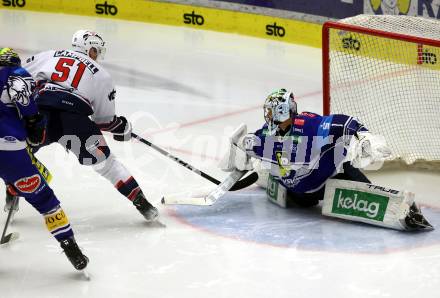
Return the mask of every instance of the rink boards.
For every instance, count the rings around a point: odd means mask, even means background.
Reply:
[[[128,20],[177,26],[185,26],[197,29],[203,29],[231,33],[236,33],[255,37],[271,39],[317,47],[321,47],[321,25],[296,20],[235,11],[162,2],[135,0],[117,0],[103,1],[89,0],[77,1],[55,0],[8,0],[3,2],[2,8],[6,9],[23,10],[93,16]]]

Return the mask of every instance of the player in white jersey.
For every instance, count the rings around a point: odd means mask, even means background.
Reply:
[[[126,168],[112,155],[101,131],[113,133],[113,138],[118,141],[130,141],[132,128],[125,117],[115,115],[115,88],[110,74],[96,61],[103,58],[105,51],[105,42],[97,33],[87,30],[79,30],[73,36],[72,42],[73,50],[51,50],[43,52],[28,58],[24,66],[37,82],[37,93],[35,98],[40,110],[48,119],[47,141],[42,146],[57,142],[76,155],[80,163],[84,165],[92,165],[93,169],[113,184],[117,190],[131,201],[148,222],[154,220],[158,217],[158,210],[149,203],[136,181]]]

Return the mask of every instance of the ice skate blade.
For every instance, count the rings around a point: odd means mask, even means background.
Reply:
[[[88,271],[89,270],[84,269],[79,271],[82,273],[82,278],[83,276],[84,280],[89,281],[91,280],[91,277]]]
[[[1,246],[6,245],[18,239],[19,239],[19,234],[18,232],[14,232],[7,235],[2,239],[1,238],[0,244]]]

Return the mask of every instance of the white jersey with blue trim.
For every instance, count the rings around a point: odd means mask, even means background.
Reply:
[[[98,124],[110,123],[114,119],[115,113],[115,89],[113,81],[109,73],[98,63],[82,53],[70,50],[49,50],[33,56],[27,59],[24,66],[34,78],[37,82],[37,85],[42,86],[39,93],[45,92],[61,94],[61,99],[64,95],[68,94],[73,101],[77,101],[78,105],[84,109],[88,109],[93,120]],[[57,102],[60,96],[56,98],[53,96],[54,106],[63,104],[63,101]],[[37,97],[37,103],[40,103]],[[68,102],[72,106],[76,106]]]

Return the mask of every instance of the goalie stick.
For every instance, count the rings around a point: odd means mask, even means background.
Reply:
[[[2,245],[10,242],[11,241],[19,238],[19,234],[16,232],[11,233],[7,235],[6,236],[7,229],[11,220],[12,216],[14,212],[14,207],[17,203],[18,205],[18,197],[14,197],[13,200],[11,207],[8,213],[7,219],[3,230],[0,242],[0,245]]]
[[[216,201],[232,188],[233,185],[235,184],[245,175],[246,171],[240,171],[236,169],[228,175],[226,179],[217,187],[206,196],[204,197],[180,198],[169,198],[163,197],[161,201],[162,204],[168,204],[166,205],[175,204],[193,205],[208,206],[213,205]]]
[[[163,155],[173,160],[186,168],[191,171],[204,178],[217,185],[219,185],[222,183],[216,179],[202,171],[196,168],[182,160],[168,152],[136,134],[132,133],[132,137],[144,144],[154,149]],[[235,191],[248,187],[254,183],[258,180],[258,175],[256,172],[252,172],[251,174],[247,176],[242,180],[237,180],[234,185],[227,190]],[[240,178],[244,175],[243,174]]]

